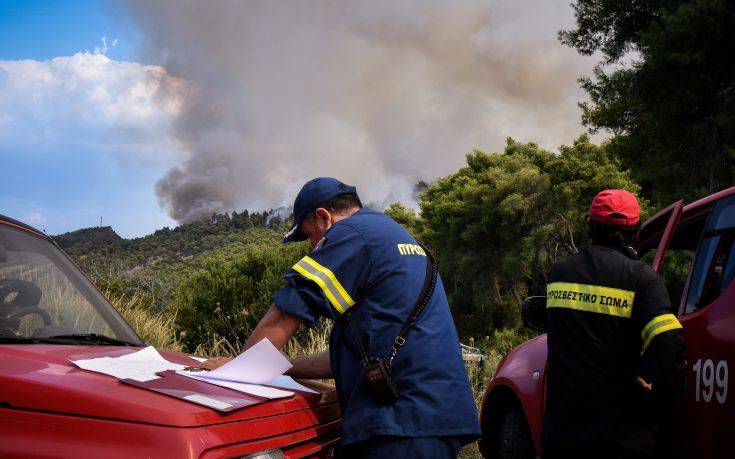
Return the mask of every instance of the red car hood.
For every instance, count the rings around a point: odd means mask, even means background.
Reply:
[[[221,414],[211,409],[153,392],[126,385],[111,376],[81,370],[71,364],[70,360],[123,355],[139,349],[130,347],[32,344],[14,345],[0,345],[0,404],[10,408],[41,411],[159,425],[186,427],[200,426],[268,417],[291,412],[302,411],[302,416],[312,417],[313,424],[322,423],[327,419],[315,419],[326,415],[331,418],[338,417],[335,393],[331,386],[322,385],[317,388],[321,393],[317,395],[298,392],[293,397],[266,402],[226,414]],[[161,354],[170,361],[187,365],[196,364],[185,354],[160,349]],[[327,410],[319,409],[316,413],[311,409],[330,403],[335,408]]]

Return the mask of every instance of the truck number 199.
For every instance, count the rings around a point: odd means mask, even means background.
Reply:
[[[698,359],[692,368],[695,374],[695,401],[699,402],[702,398],[704,402],[711,402],[714,394],[716,399],[720,404],[724,404],[727,398],[728,384],[728,367],[727,362],[723,360],[719,361],[715,364],[711,359]]]

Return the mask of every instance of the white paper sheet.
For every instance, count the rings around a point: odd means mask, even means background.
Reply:
[[[268,386],[292,390],[296,390],[309,393],[317,394],[318,392],[311,389],[299,383],[289,376],[283,375],[275,378],[269,381],[263,383],[263,385]]]
[[[280,389],[263,386],[261,385],[214,379],[208,378],[187,372],[178,372],[178,373],[191,378],[215,385],[232,389],[241,392],[270,399],[275,399],[289,397],[294,395],[294,392],[285,391]]]
[[[178,374],[220,386],[246,393],[271,399],[292,396],[293,392],[283,390],[265,385],[290,389],[309,390],[282,374],[293,366],[268,339],[263,339],[246,351],[227,363],[211,371],[177,371]]]
[[[136,352],[119,357],[105,357],[72,361],[73,364],[82,369],[105,374],[121,379],[132,379],[142,382],[160,378],[155,373],[168,370],[183,370],[186,366],[173,363],[166,360],[160,355],[154,347],[150,346]]]
[[[181,371],[180,374],[224,381],[251,384],[262,384],[280,376],[293,366],[268,339],[263,339],[246,351],[230,361],[214,370],[206,372],[193,372]]]
[[[208,358],[204,357],[192,356],[188,356],[192,359],[196,361],[201,363],[206,361],[209,360]]]

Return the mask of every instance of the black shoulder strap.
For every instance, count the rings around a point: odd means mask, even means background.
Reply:
[[[422,289],[407,319],[395,340],[386,358],[386,363],[390,366],[393,360],[406,342],[406,338],[410,330],[415,324],[432,297],[435,287],[438,275],[438,271],[435,258],[431,252],[419,243],[426,255],[427,260],[425,277]],[[361,362],[366,363],[369,359],[360,339],[351,317],[351,312],[345,312],[345,318],[351,330],[358,345],[358,350],[348,345],[349,349],[356,357]]]
[[[386,359],[389,367],[399,351],[405,343],[408,332],[415,324],[432,297],[435,288],[438,275],[438,271],[435,258],[431,252],[419,243],[425,253],[427,258],[425,279],[422,289],[406,322],[395,339]]]

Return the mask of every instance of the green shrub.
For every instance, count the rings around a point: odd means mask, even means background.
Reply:
[[[229,259],[218,257],[205,260],[202,267],[194,270],[183,278],[174,296],[174,303],[177,311],[176,325],[180,340],[188,350],[193,350],[203,343],[214,343],[222,339],[235,349],[239,349],[256,324],[270,306],[272,296],[284,284],[283,275],[307,250],[306,244],[280,244],[271,246],[247,246],[242,254]]]

